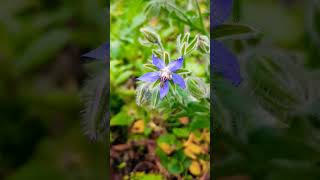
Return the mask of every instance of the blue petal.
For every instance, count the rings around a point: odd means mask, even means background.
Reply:
[[[102,60],[106,60],[108,56],[109,44],[110,43],[106,43],[102,45],[96,49],[89,52],[83,55],[83,57],[89,58]]]
[[[160,73],[158,72],[150,72],[148,73],[147,73],[142,76],[136,79],[147,82],[155,82],[158,78],[159,80],[159,77]]]
[[[162,87],[160,85],[160,93],[159,91],[160,95],[160,99],[164,99],[162,98],[165,97],[169,91],[169,81],[165,81]]]
[[[172,79],[174,83],[178,85],[183,89],[187,88],[186,87],[184,79],[180,76],[181,75],[175,74],[173,72],[172,77]]]
[[[216,72],[221,74],[227,79],[234,85],[236,85],[236,86],[240,84],[242,80],[240,72],[240,67],[237,61],[237,59],[235,55],[229,50],[225,48],[221,42],[216,41],[212,40],[211,43],[211,47],[213,47],[213,57],[211,57],[211,62],[213,65],[213,67]]]
[[[183,64],[183,57],[179,57],[178,59],[170,62],[167,67],[168,67],[168,69],[172,72],[174,72],[181,68]]]
[[[165,63],[159,58],[154,55],[152,55],[152,60],[154,65],[160,70],[164,68],[165,67]]]
[[[213,10],[213,18],[211,18],[213,22],[211,22],[212,27],[213,26],[216,26],[221,24],[230,16],[232,11],[233,1],[231,0],[211,0],[210,7],[211,5],[211,10]]]

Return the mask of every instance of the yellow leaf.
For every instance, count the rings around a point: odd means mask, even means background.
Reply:
[[[191,149],[189,150],[195,154],[199,154],[203,151],[202,150],[201,146],[197,145],[193,143],[189,143],[186,147],[187,149]]]
[[[184,150],[184,154],[188,157],[192,159],[196,159],[197,157],[196,156],[190,149],[186,148]]]
[[[196,142],[194,143],[199,143],[201,139],[196,137],[194,134],[195,133],[190,133],[190,134],[187,141],[184,143],[184,146],[187,146],[191,143]]]
[[[153,122],[152,121],[149,123],[149,127],[156,132],[158,132],[162,131],[162,128],[158,126]]]
[[[191,173],[192,174],[196,176],[202,175],[201,174],[201,169],[200,165],[198,161],[192,161],[191,166],[190,164],[189,170]]]
[[[163,151],[167,154],[169,155],[170,154],[175,150],[173,147],[166,143],[160,143],[159,146],[162,150]]]
[[[189,140],[195,142],[195,143],[199,143],[201,141],[201,137],[197,137],[194,133],[191,133],[189,136]]]
[[[202,172],[204,173],[208,172],[209,168],[209,162],[202,160],[200,160],[200,161],[202,168]]]
[[[196,159],[196,155],[200,154],[201,153],[205,153],[205,152],[202,146],[201,146],[197,144],[193,143],[194,135],[190,135],[192,136],[189,136],[188,142],[187,140],[184,144],[185,149],[184,150],[185,155],[193,159]]]
[[[206,130],[202,133],[201,138],[201,140],[202,138],[205,142],[210,143],[210,132],[207,130]]]
[[[131,131],[134,133],[143,133],[144,131],[145,125],[144,120],[139,120],[135,122],[132,127]]]

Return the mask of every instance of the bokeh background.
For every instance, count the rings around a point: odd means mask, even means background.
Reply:
[[[320,79],[319,68],[320,62],[319,47],[319,1],[279,0],[244,0],[238,1],[234,0],[233,16],[229,21],[248,25],[256,29],[259,35],[253,38],[249,36],[235,39],[225,39],[224,43],[237,55],[241,68],[241,73],[244,80],[240,86],[236,88],[231,87],[221,82],[215,84],[217,98],[215,112],[215,124],[217,128],[213,139],[214,157],[213,168],[216,178],[220,180],[246,180],[250,179],[269,180],[293,180],[298,179],[315,180],[320,178],[319,154],[320,150],[319,132],[319,96],[319,85]]]
[[[103,0],[71,0],[67,1],[57,0],[32,0],[28,1],[22,0],[2,0],[0,7],[0,119],[0,179],[13,180],[30,180],[45,179],[49,180],[94,179],[106,179],[106,147],[101,143],[92,143],[83,134],[81,122],[81,112],[83,105],[79,95],[79,91],[88,75],[86,68],[87,64],[86,60],[79,58],[82,54],[96,47],[101,43],[106,41],[107,26],[106,13],[107,2]]]

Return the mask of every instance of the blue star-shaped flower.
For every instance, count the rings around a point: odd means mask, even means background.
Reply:
[[[242,79],[240,73],[240,69],[239,65],[235,56],[230,50],[226,49],[222,43],[218,41],[212,40],[210,44],[211,44],[211,48],[213,49],[213,55],[211,58],[212,63],[214,68],[214,70],[223,75],[223,77],[227,78],[232,84],[237,86],[241,83]],[[210,26],[211,31],[216,27],[222,24],[231,14],[233,1],[231,0],[212,0],[211,3],[211,8],[213,11],[213,17],[211,23],[211,28]]]
[[[183,63],[183,57],[180,57],[176,60],[172,61],[166,65],[162,60],[157,57],[153,55],[152,58],[152,63],[157,67],[159,71],[151,72],[147,73],[142,76],[138,78],[138,80],[148,82],[154,82],[158,80],[160,80],[160,99],[161,99],[166,96],[169,91],[169,81],[171,80],[182,88],[186,88],[186,86],[183,78],[179,75],[175,73],[178,70],[182,67]]]

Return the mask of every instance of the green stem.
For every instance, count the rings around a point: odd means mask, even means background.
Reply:
[[[160,47],[163,53],[165,50],[160,40],[158,43],[158,44]]]
[[[241,0],[236,0],[238,1],[234,1],[233,8],[233,21],[235,22],[239,22],[241,17],[241,12],[242,14],[241,9]]]
[[[171,8],[175,9],[178,13],[179,13],[186,19],[189,24],[190,22],[190,25],[193,24],[186,14],[180,9],[170,3],[167,4],[171,6]]]
[[[205,27],[203,18],[200,8],[198,0],[195,0],[198,12],[199,16],[200,23],[204,32],[205,32]]]
[[[167,5],[168,5],[172,8],[176,10],[176,12],[182,15],[184,19],[183,19],[178,16],[179,19],[186,24],[187,24],[192,27],[202,32],[202,33],[206,33],[206,31],[204,29],[200,28],[192,23],[192,22],[189,18],[182,10],[178,8],[174,5],[170,3],[167,3]]]

